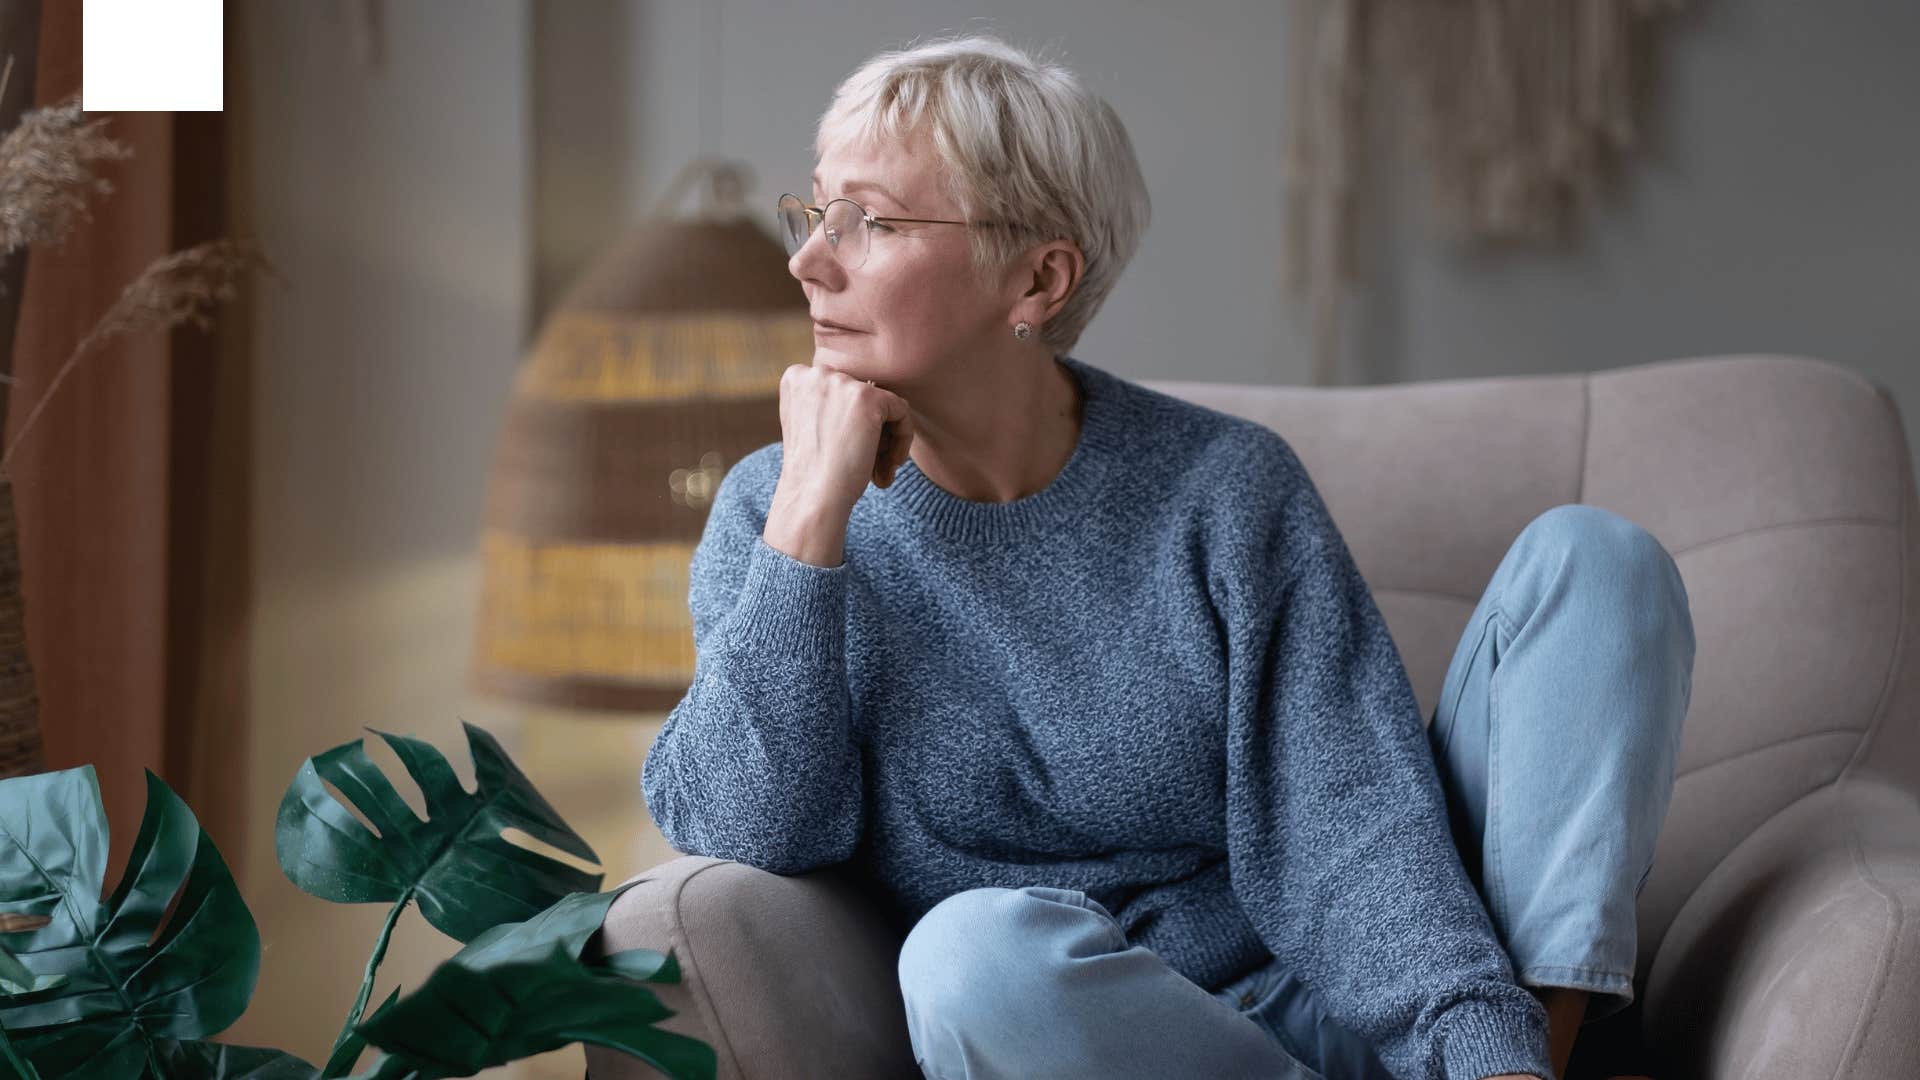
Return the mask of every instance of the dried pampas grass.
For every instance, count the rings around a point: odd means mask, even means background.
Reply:
[[[28,775],[46,770],[38,717],[38,699],[32,662],[26,646],[17,525],[8,463],[76,366],[111,340],[124,335],[164,331],[186,323],[210,329],[212,305],[238,296],[238,279],[256,267],[279,277],[251,242],[219,240],[157,258],[127,287],[61,365],[0,454],[0,777]],[[100,164],[132,157],[131,148],[105,134],[110,116],[86,117],[76,95],[50,107],[25,112],[0,142],[0,257],[64,242],[78,218],[86,217],[89,197],[110,194],[114,187],[94,170]],[[10,56],[0,77],[0,95],[9,82],[13,66]],[[0,356],[0,381],[13,382],[5,373],[12,357]],[[32,928],[6,924],[0,919],[0,931]],[[0,317],[12,319],[15,305],[9,303]]]
[[[237,297],[237,282],[248,270],[259,270],[285,282],[252,242],[221,239],[157,258],[140,276],[123,289],[118,299],[68,356],[0,454],[0,475],[4,473],[16,450],[67,377],[84,358],[115,337],[166,330],[189,323],[206,330],[212,327],[210,311],[214,304]]]
[[[56,244],[66,237],[76,216],[84,216],[89,194],[110,194],[113,185],[94,171],[97,163],[130,158],[131,148],[104,133],[107,118],[87,119],[77,95],[58,104],[26,112],[0,143],[0,254],[8,254],[31,244]]]
[[[235,282],[248,268],[273,272],[273,268],[250,242],[220,239],[157,258],[137,279],[126,287],[114,304],[77,348],[83,350],[114,336],[173,327],[189,322],[203,329],[211,329],[209,310],[215,302],[231,300],[237,296]]]
[[[69,234],[76,218],[85,216],[88,196],[111,194],[112,184],[94,172],[99,163],[132,157],[131,148],[104,133],[110,117],[87,118],[76,94],[55,105],[26,112],[0,143],[0,257],[35,244],[59,244]],[[258,269],[279,277],[252,243],[222,239],[157,258],[120,296],[65,360],[0,454],[0,478],[6,478],[6,464],[54,395],[79,362],[114,337],[168,329],[188,323],[210,330],[212,305],[236,297],[238,280],[247,270]],[[2,92],[13,68],[10,57],[0,80]]]

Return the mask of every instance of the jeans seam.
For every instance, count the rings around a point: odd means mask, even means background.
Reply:
[[[1498,904],[1497,923],[1510,926],[1512,910],[1501,862],[1500,834],[1495,825],[1502,810],[1499,800],[1501,711],[1496,662],[1488,670],[1488,728],[1486,816],[1483,826],[1487,840],[1486,864],[1482,876],[1490,879],[1489,904]],[[1495,597],[1490,603],[1491,613],[1488,621],[1505,631],[1509,642],[1515,636],[1508,618]]]
[[[1460,700],[1464,697],[1468,681],[1472,674],[1473,658],[1477,658],[1487,633],[1491,632],[1494,619],[1499,613],[1495,609],[1487,619],[1483,620],[1480,634],[1474,643],[1467,669],[1462,674],[1460,685],[1456,688],[1449,706],[1448,713],[1450,720],[1441,740],[1440,751],[1444,757],[1450,746],[1458,727],[1458,709]]]

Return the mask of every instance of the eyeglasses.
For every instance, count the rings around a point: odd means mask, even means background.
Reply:
[[[829,248],[846,269],[856,269],[864,263],[870,247],[870,237],[874,229],[892,231],[892,224],[943,224],[993,226],[1006,227],[1000,222],[973,222],[874,215],[854,200],[842,197],[831,200],[824,208],[806,205],[800,197],[792,193],[785,193],[779,198],[776,215],[787,253],[791,256],[797,253],[817,228],[824,224]]]

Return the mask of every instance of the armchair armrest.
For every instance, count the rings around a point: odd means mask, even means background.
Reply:
[[[1920,802],[1914,794],[1872,781],[1856,780],[1819,789],[1770,820],[1731,853],[1686,901],[1656,953],[1648,980],[1645,1027],[1669,1075],[1784,1080],[1814,1075],[1891,1080],[1920,1076]]]
[[[785,877],[739,863],[700,856],[682,856],[634,876],[641,882],[623,893],[608,910],[599,936],[588,947],[601,955],[638,947],[674,952],[682,973],[681,983],[650,985],[665,1006],[676,1013],[656,1026],[706,1042],[716,1050],[718,1080],[808,1076],[866,1078],[917,1076],[896,971],[902,938],[836,868]],[[657,1080],[659,1073],[637,1057],[591,1044],[585,1048],[589,1080]]]

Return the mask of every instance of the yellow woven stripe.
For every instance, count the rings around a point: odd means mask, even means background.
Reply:
[[[523,398],[577,402],[656,401],[692,398],[733,398],[777,395],[780,375],[789,364],[810,362],[813,352],[812,322],[806,313],[727,312],[633,317],[562,311],[547,321],[516,378],[515,392]]]
[[[481,664],[539,676],[585,675],[650,682],[683,683],[691,681],[695,656],[687,606],[688,568],[694,545],[688,541],[611,544],[538,543],[493,529],[482,534],[483,593],[478,632],[478,653]]]

